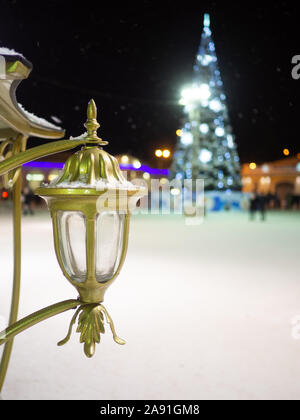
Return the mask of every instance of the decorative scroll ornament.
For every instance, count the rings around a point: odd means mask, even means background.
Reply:
[[[14,139],[10,138],[0,144],[0,162],[12,157],[20,153],[21,149],[26,149],[21,146],[20,138]],[[21,172],[21,168],[17,168],[3,175],[2,176],[2,181],[4,188],[8,189],[13,187]]]

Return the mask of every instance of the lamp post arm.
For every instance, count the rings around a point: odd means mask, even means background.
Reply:
[[[3,175],[12,170],[23,165],[23,164],[31,162],[46,156],[73,149],[87,143],[86,139],[79,140],[62,140],[45,144],[40,146],[37,146],[26,151],[17,154],[0,162],[0,176]]]
[[[79,300],[68,300],[50,306],[45,308],[30,315],[22,319],[11,325],[5,330],[0,333],[0,346],[4,344],[10,340],[17,335],[29,328],[47,319],[64,312],[73,309],[82,304]]]
[[[13,176],[12,180],[13,190],[14,216],[14,276],[12,300],[10,314],[10,325],[6,331],[7,339],[3,339],[0,332],[0,345],[6,343],[0,362],[0,393],[4,383],[13,346],[13,342],[12,338],[17,334],[35,324],[34,320],[40,321],[54,315],[51,315],[52,308],[50,308],[49,317],[47,310],[37,314],[37,318],[30,317],[25,319],[24,322],[20,321],[16,323],[18,310],[20,291],[21,244],[21,172],[17,171]],[[73,149],[86,143],[85,139],[69,140],[62,140],[41,145],[25,151],[27,137],[21,134],[15,141],[16,146],[13,155],[5,158],[2,152],[5,150],[5,144],[0,151],[0,176],[4,175],[13,170],[20,167],[24,164],[49,155]],[[43,316],[46,312],[46,318],[39,319],[39,316]]]

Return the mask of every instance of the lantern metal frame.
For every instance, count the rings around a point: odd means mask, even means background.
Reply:
[[[100,343],[100,334],[104,332],[104,323],[105,319],[110,326],[115,341],[120,345],[126,342],[117,336],[112,319],[102,304],[105,292],[118,275],[126,257],[128,242],[130,211],[127,204],[125,209],[119,204],[123,201],[118,196],[115,210],[122,209],[125,213],[125,222],[121,256],[116,272],[110,280],[99,284],[95,278],[95,239],[91,233],[95,226],[95,218],[97,214],[97,200],[105,191],[100,191],[89,188],[76,189],[68,188],[40,188],[37,193],[47,199],[53,220],[54,238],[56,255],[64,275],[79,291],[79,298],[58,303],[45,308],[17,321],[20,292],[21,268],[21,213],[22,165],[50,155],[84,146],[84,151],[99,153],[99,147],[108,144],[97,136],[98,123],[96,106],[93,100],[89,103],[86,123],[87,135],[76,139],[61,140],[49,143],[26,150],[27,140],[31,135],[49,139],[62,138],[65,130],[46,128],[27,120],[20,110],[16,105],[15,92],[17,86],[21,80],[27,78],[32,68],[28,61],[18,55],[8,57],[6,66],[7,78],[11,83],[0,84],[0,175],[13,192],[14,253],[14,280],[9,325],[0,335],[0,346],[5,345],[0,365],[0,393],[3,387],[13,346],[13,337],[40,322],[56,315],[72,309],[77,309],[71,321],[70,327],[66,338],[57,344],[62,346],[69,340],[74,323],[79,316],[77,332],[81,333],[80,341],[84,344],[85,355],[92,357],[95,351],[95,343]],[[66,271],[60,256],[58,232],[56,221],[56,211],[61,210],[73,210],[82,211],[86,215],[87,225],[87,240],[86,244],[88,277],[86,282],[82,284],[75,284]],[[110,175],[116,178],[122,175],[117,162],[114,158],[106,154],[112,164],[110,168]],[[127,191],[136,201],[145,194],[142,188],[137,187],[135,191]],[[113,194],[117,194],[117,189],[109,191]],[[90,163],[86,172],[90,174]],[[101,171],[97,174],[101,176]]]
[[[124,263],[127,252],[131,209],[135,207],[136,201],[144,195],[144,189],[136,185],[132,190],[125,189],[128,183],[122,174],[117,160],[100,148],[93,145],[83,148],[69,158],[62,173],[49,188],[40,187],[35,192],[47,201],[53,221],[54,240],[57,259],[65,276],[74,287],[78,290],[81,300],[87,303],[103,302],[105,292],[119,274]],[[99,212],[115,211],[124,213],[124,229],[121,256],[115,273],[112,278],[100,284],[96,279],[95,254],[95,236],[96,218]],[[85,216],[86,226],[86,251],[87,277],[85,281],[81,283],[75,282],[65,268],[61,256],[58,220],[58,214],[60,212],[79,212]],[[104,179],[108,182],[109,187],[96,188],[93,184]],[[92,110],[93,120],[96,115],[96,106],[93,100],[89,103],[89,110]],[[82,179],[86,187],[82,188]],[[71,187],[76,182],[79,186]]]
[[[53,223],[54,238],[55,250],[58,262],[64,275],[68,280],[78,291],[82,302],[89,303],[95,303],[104,301],[104,293],[115,280],[120,273],[126,257],[128,246],[130,219],[129,213],[125,214],[125,221],[121,256],[116,272],[111,279],[103,283],[99,283],[96,279],[95,254],[95,236],[94,236],[96,221],[96,217],[99,213],[97,209],[97,203],[98,196],[93,196],[85,199],[83,204],[80,196],[72,197],[62,195],[55,202],[51,201],[49,205]],[[60,247],[58,220],[57,213],[60,211],[73,211],[80,212],[86,217],[86,246],[87,278],[85,282],[81,283],[75,282],[67,272],[63,263]]]

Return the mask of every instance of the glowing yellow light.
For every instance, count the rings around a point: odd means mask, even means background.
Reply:
[[[161,178],[160,180],[160,184],[163,185],[167,184],[168,183],[168,179],[166,178]]]
[[[163,153],[163,157],[167,159],[171,156],[171,154],[170,150],[164,150]]]
[[[163,156],[163,154],[162,150],[159,149],[155,151],[155,152],[156,157],[160,157],[159,158]]]
[[[55,180],[58,176],[58,173],[53,173],[48,176],[48,181],[51,182]]]
[[[150,178],[150,174],[147,172],[146,171],[143,175],[143,177],[145,180],[149,180]]]
[[[129,157],[127,155],[123,155],[121,158],[121,163],[126,164],[130,163],[129,162]]]
[[[283,153],[285,156],[289,156],[290,154],[290,153],[289,149],[285,149],[284,148]]]
[[[140,161],[138,160],[134,160],[133,163],[133,167],[136,169],[140,169],[141,167],[142,166]]]
[[[255,170],[257,167],[256,163],[252,162],[253,163],[250,163],[249,167],[251,170]]]
[[[176,135],[179,137],[183,136],[182,135],[182,129],[181,131],[180,129],[176,131]]]

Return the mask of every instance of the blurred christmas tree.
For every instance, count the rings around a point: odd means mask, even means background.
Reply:
[[[185,126],[178,132],[179,140],[172,169],[173,174],[178,179],[196,179],[201,178],[205,179],[205,189],[222,191],[227,190],[240,190],[241,186],[239,158],[236,147],[235,140],[229,120],[226,102],[226,97],[223,91],[223,85],[218,67],[217,57],[210,27],[210,15],[204,14],[204,28],[194,70],[194,77],[192,85],[183,90],[180,104],[184,106],[184,111],[187,116]]]

